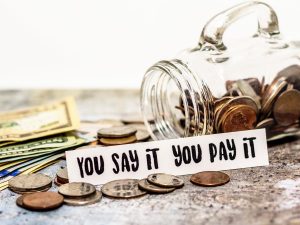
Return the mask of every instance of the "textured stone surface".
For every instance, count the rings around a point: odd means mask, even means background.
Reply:
[[[255,224],[259,225],[272,224],[276,225],[289,224],[294,225],[300,223],[300,139],[294,139],[287,142],[278,142],[269,148],[270,166],[226,171],[231,177],[231,182],[223,186],[211,188],[198,187],[189,183],[189,176],[183,176],[186,182],[184,187],[170,194],[164,195],[147,195],[138,199],[124,200],[116,200],[105,198],[97,204],[81,207],[64,206],[51,212],[33,212],[22,209],[16,206],[15,201],[18,195],[7,190],[0,192],[0,224],[22,225],[27,224],[52,224],[71,225],[78,224],[82,225],[89,224],[135,224],[139,225],[170,224],[195,224],[199,225],[210,224],[231,224],[235,225],[248,224]],[[85,91],[74,90],[70,91],[1,91],[0,100],[1,111],[14,109],[30,105],[39,104],[44,101],[57,99],[65,96],[72,95],[76,97],[82,119],[94,119],[112,117],[117,118],[127,114],[138,113],[139,106],[138,91]],[[60,166],[65,166],[65,160],[58,163],[41,171],[53,177]],[[56,190],[55,186],[51,189]]]

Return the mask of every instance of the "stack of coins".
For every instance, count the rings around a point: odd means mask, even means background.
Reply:
[[[64,184],[69,183],[68,175],[67,171],[67,167],[63,168],[62,168],[57,171],[56,177],[54,181],[54,183],[58,186],[60,186]]]
[[[100,144],[107,145],[105,146],[117,145],[134,143],[138,141],[144,141],[150,138],[149,134],[145,128],[141,128],[142,125],[136,125],[130,125],[118,126],[107,128],[98,129],[97,136]],[[140,126],[139,128],[137,127]]]
[[[8,185],[9,189],[14,192],[20,194],[25,194],[37,192],[44,192],[50,189],[52,185],[52,178],[46,175],[39,173],[35,173],[37,174],[29,174],[19,175],[9,180]]]
[[[226,85],[227,92],[220,98],[214,98],[214,109],[211,109],[214,115],[210,118],[209,125],[214,117],[214,127],[208,133],[217,133],[239,131],[257,128],[267,128],[267,135],[269,140],[291,135],[297,131],[300,127],[300,65],[292,65],[279,72],[273,81],[269,84],[265,84],[264,77],[261,81],[254,77],[237,80],[230,80],[226,81]],[[183,117],[188,111],[188,119],[190,117],[188,134],[192,136],[196,130],[201,129],[204,123],[202,114],[203,106],[197,95],[194,96],[197,107],[200,111],[199,118],[195,118],[193,103],[190,93],[186,91],[185,93],[187,100],[185,107],[182,98],[179,99],[179,105],[175,107],[183,113]],[[178,122],[183,129],[186,129],[185,118],[181,118]]]
[[[100,191],[96,190],[95,186],[91,184],[82,182],[74,182],[70,183],[67,183],[60,186],[58,190],[59,193],[64,196],[64,203],[70,205],[76,206],[80,206],[92,204],[96,203],[100,201],[102,197],[102,193]]]
[[[139,181],[138,186],[139,184],[139,188],[152,194],[163,194],[172,192],[175,190],[184,186],[184,182],[183,179],[173,175],[161,173],[156,173],[158,174],[152,174],[147,177],[147,179],[143,179]]]

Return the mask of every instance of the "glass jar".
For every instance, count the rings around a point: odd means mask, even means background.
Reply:
[[[294,103],[299,98],[300,82],[300,48],[292,42],[286,42],[280,38],[277,15],[270,6],[261,2],[251,1],[231,8],[215,16],[207,23],[202,32],[197,46],[183,51],[176,59],[160,61],[149,68],[144,77],[141,89],[141,109],[145,123],[154,140],[184,137],[265,127],[270,138],[279,134],[298,131],[299,125],[300,107],[298,103],[294,106],[290,104],[281,103],[291,95]],[[258,32],[252,37],[227,46],[223,42],[223,34],[232,23],[251,12],[257,13],[258,22]],[[292,110],[292,118],[297,117],[294,122],[280,121],[290,115]],[[289,93],[279,100],[279,96],[291,88],[295,92]],[[274,112],[275,104],[278,111]],[[283,108],[288,108],[284,112]]]

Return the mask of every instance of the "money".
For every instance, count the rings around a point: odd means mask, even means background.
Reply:
[[[118,127],[105,128],[98,130],[98,138],[123,138],[128,137],[134,135],[137,131],[134,127],[130,126],[116,126]]]
[[[55,209],[63,205],[64,200],[63,196],[57,193],[53,192],[36,192],[38,193],[27,194],[22,197],[23,198],[17,199],[17,205],[24,208],[31,210],[38,211],[46,211]]]
[[[52,185],[52,181],[51,177],[48,176],[43,174],[37,173],[38,174],[19,175],[11,179],[8,183],[10,190],[14,191],[18,193],[29,192],[39,191],[43,191],[50,188]]]
[[[149,183],[147,179],[143,179],[138,182],[138,184],[139,188],[145,191],[150,193],[161,194],[169,193],[174,191],[176,189],[174,188],[169,188],[157,186],[150,183]]]
[[[57,171],[56,178],[58,183],[62,184],[69,183],[67,168],[67,167],[60,169]]]
[[[100,201],[102,197],[102,193],[100,191],[96,190],[95,193],[92,194],[88,196],[79,198],[64,198],[64,203],[68,205],[77,206],[81,206],[88,205],[96,203]]]
[[[108,197],[116,198],[125,199],[140,197],[147,194],[148,193],[144,191],[139,189],[138,184],[139,180],[133,179],[124,179],[122,180],[118,180],[112,181],[103,185],[101,190],[104,195]]]
[[[230,181],[230,177],[226,174],[222,172],[216,171],[203,171],[205,172],[200,172],[195,174],[191,176],[190,180],[193,184],[201,186],[212,187],[223,185],[229,182]]]
[[[150,137],[150,136],[149,132],[145,129],[137,129],[137,133],[135,134],[137,141],[141,142],[144,141],[148,140]]]
[[[59,187],[58,192],[64,196],[64,197],[68,197],[72,198],[77,197],[86,197],[94,193],[95,193],[96,189],[95,189],[94,185],[88,183],[80,182],[74,182],[70,183],[64,184]]]
[[[41,137],[57,134],[74,130],[78,128],[80,123],[74,100],[73,98],[67,98],[63,100],[58,102],[43,105],[13,112],[5,113],[0,114],[0,142],[17,141],[23,141],[36,138]]]
[[[111,146],[112,145],[120,145],[133,143],[137,141],[137,137],[134,135],[132,136],[120,138],[101,138],[100,137],[99,142],[105,145]]]
[[[183,186],[184,186],[184,181],[180,178],[176,176],[162,173],[155,173],[157,174],[152,174],[147,177],[147,181],[152,184],[162,187],[169,188],[179,188]]]

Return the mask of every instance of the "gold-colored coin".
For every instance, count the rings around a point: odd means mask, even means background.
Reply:
[[[143,179],[138,182],[138,184],[139,188],[150,193],[162,194],[167,193],[173,192],[176,188],[170,188],[162,187],[149,183],[147,179]]]
[[[110,146],[111,145],[117,145],[128,144],[133,143],[137,141],[137,137],[135,135],[131,136],[122,138],[100,138],[99,140],[102,144]]]
[[[51,187],[52,183],[52,178],[44,174],[39,173],[35,173],[33,174],[27,174],[19,175],[9,180],[8,185],[11,190],[21,192],[26,192],[35,191],[46,188]]]
[[[94,185],[88,183],[80,182],[74,182],[70,183],[64,184],[59,187],[58,192],[64,196],[69,197],[85,197],[95,193],[96,190]]]
[[[22,207],[32,210],[39,211],[43,211],[55,209],[59,207],[63,204],[64,198],[63,196],[57,193],[53,192],[36,192],[38,193],[28,194],[24,195],[23,200]]]
[[[86,197],[78,198],[71,198],[65,197],[64,199],[64,203],[68,205],[76,206],[80,206],[93,204],[98,202],[100,201],[102,197],[102,193],[100,191],[96,190],[97,191],[93,194]]]
[[[193,184],[201,186],[204,186],[211,187],[223,185],[229,182],[230,181],[230,177],[225,173],[217,171],[203,171],[205,172],[200,172],[195,174],[191,176],[190,180]]]
[[[294,90],[289,90],[282,93],[277,99],[274,105],[273,112],[274,117],[277,123],[278,124],[282,126],[288,126],[296,122],[300,117],[300,91],[296,90],[292,89]]]
[[[102,189],[102,193],[106,196],[114,198],[125,198],[123,199],[134,198],[139,197],[144,195],[148,193],[144,191],[139,189],[138,184],[139,180],[133,179],[123,179],[121,180],[117,180],[109,182],[103,185],[101,191]]]
[[[147,177],[148,182],[155,185],[162,187],[173,188],[179,188],[183,186],[184,184],[184,180],[176,176],[168,174],[160,173],[155,173],[157,174],[152,174]]]
[[[131,126],[119,126],[117,127],[104,128],[99,130],[98,131],[98,138],[121,138],[128,137],[134,135],[137,131],[136,129]]]
[[[254,109],[250,107],[245,105],[241,105],[236,107],[225,115],[224,116],[225,118],[222,127],[222,131],[225,132],[230,132],[247,130],[255,128],[257,120],[257,115],[255,110]]]

